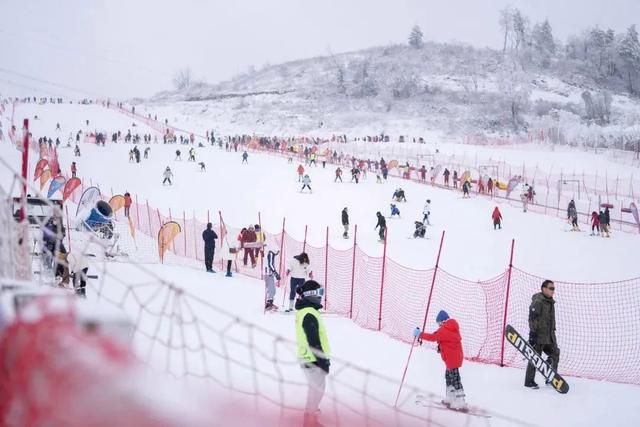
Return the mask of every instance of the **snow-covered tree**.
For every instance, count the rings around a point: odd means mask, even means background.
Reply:
[[[509,61],[505,61],[498,75],[498,88],[503,97],[505,106],[508,110],[509,117],[514,130],[518,131],[524,123],[521,115],[528,107],[531,88],[531,77],[515,65],[515,57]]]
[[[172,81],[174,86],[176,90],[183,90],[191,86],[192,82],[192,76],[190,68],[184,68],[177,71],[174,75]]]
[[[637,78],[637,76],[640,71],[640,43],[638,39],[638,34],[635,25],[631,25],[628,29],[626,34],[618,46],[618,53],[622,62],[623,67],[627,75],[627,79],[629,91],[633,94],[636,90],[634,86],[634,82]]]
[[[424,45],[423,37],[423,33],[418,25],[415,25],[412,29],[410,34],[409,37],[409,45],[414,48],[417,49],[421,49]]]
[[[553,38],[552,28],[547,19],[543,23],[535,25],[532,31],[532,40],[533,46],[537,55],[540,58],[541,64],[545,69],[549,67],[551,57],[555,54],[556,48],[555,42]]]

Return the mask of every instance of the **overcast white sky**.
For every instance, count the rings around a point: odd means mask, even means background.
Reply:
[[[253,65],[257,68],[265,64],[347,51],[392,43],[405,43],[412,25],[421,25],[426,39],[441,41],[460,41],[480,46],[500,47],[498,11],[508,4],[518,8],[534,22],[549,18],[556,37],[562,40],[588,26],[596,25],[622,31],[640,17],[640,0],[0,0],[0,93],[7,95],[35,94],[35,89],[44,94],[80,94],[67,88],[79,89],[88,94],[116,97],[146,96],[171,87],[171,77],[178,68],[190,67],[196,77],[211,82],[225,80]],[[52,86],[32,79],[39,79],[68,87]]]

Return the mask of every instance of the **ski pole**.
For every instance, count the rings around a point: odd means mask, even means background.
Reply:
[[[412,356],[413,348],[415,347],[415,343],[416,343],[417,338],[414,334],[414,336],[408,357],[407,362],[405,366],[401,381],[397,395],[394,404],[394,408],[397,407],[398,402],[399,398],[405,379],[409,364]],[[416,329],[419,330],[418,326]]]

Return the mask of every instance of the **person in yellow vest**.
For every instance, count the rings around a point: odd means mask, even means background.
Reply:
[[[304,373],[308,383],[307,399],[305,409],[303,427],[322,427],[318,420],[319,412],[319,405],[324,395],[326,377],[329,373],[330,363],[330,349],[325,327],[319,310],[323,307],[321,303],[325,291],[315,280],[307,280],[303,285],[297,288],[298,298],[295,305],[296,313],[296,335],[298,355]]]
[[[255,250],[255,257],[257,260],[259,256],[263,256],[264,253],[263,250],[265,242],[265,236],[263,232],[262,233],[261,228],[259,224],[255,224],[254,229],[255,229],[256,239],[256,243],[260,243],[260,247],[256,247]]]

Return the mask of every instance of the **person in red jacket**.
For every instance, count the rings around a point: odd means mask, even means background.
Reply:
[[[500,212],[498,207],[496,206],[493,211],[492,216],[494,227],[494,231],[496,228],[501,229],[501,225],[502,217],[501,212]]]
[[[594,211],[593,210],[591,218],[592,226],[592,230],[591,235],[596,235],[596,231],[599,236],[600,232],[600,221],[599,217],[598,212]]]
[[[304,167],[300,163],[298,167],[297,169],[298,177],[298,182],[301,182],[304,172]]]
[[[124,197],[124,211],[125,217],[129,218],[130,212],[130,207],[132,203],[132,200],[129,192],[125,192]]]
[[[458,323],[455,319],[451,319],[445,310],[441,310],[436,317],[436,321],[440,327],[433,333],[429,333],[421,332],[419,328],[414,329],[414,336],[421,344],[423,340],[433,342],[437,342],[438,346],[437,348],[446,366],[445,376],[446,384],[446,396],[442,403],[455,410],[466,410],[465,394],[460,378],[459,369],[462,365],[463,361],[463,355],[462,342]]]

